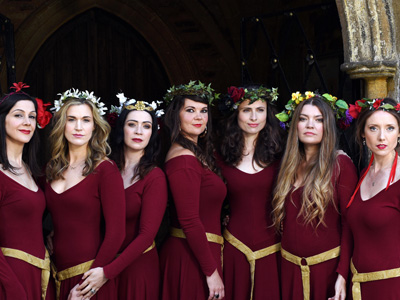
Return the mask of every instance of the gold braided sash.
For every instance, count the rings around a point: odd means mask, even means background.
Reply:
[[[283,258],[284,258],[288,261],[300,266],[301,270],[303,287],[303,296],[304,300],[310,300],[310,270],[309,266],[317,264],[339,257],[340,253],[340,246],[335,248],[316,255],[305,258],[306,257],[299,257],[290,253],[283,249],[281,249],[281,253]]]
[[[222,236],[215,234],[205,232],[208,241],[211,242],[213,242],[222,245],[224,244],[224,240]],[[170,230],[170,235],[174,237],[186,239],[186,237],[182,229],[171,227]]]
[[[350,265],[353,276],[352,280],[353,284],[352,290],[353,300],[361,300],[361,288],[360,283],[365,282],[380,280],[393,278],[400,277],[400,268],[396,268],[392,269],[379,271],[364,273],[358,273],[358,272],[355,267],[352,260],[351,261],[351,265]]]
[[[254,284],[255,270],[255,261],[262,258],[277,252],[281,250],[281,244],[279,243],[270,246],[253,252],[251,249],[234,236],[226,229],[223,234],[226,241],[227,241],[234,247],[243,253],[246,257],[250,265],[251,279],[251,287],[250,300],[254,299],[253,298]]]
[[[59,272],[57,272],[55,267],[52,263],[53,278],[54,277],[56,285],[56,299],[59,300],[60,298],[61,281],[71,278],[75,276],[83,274],[88,271],[91,267],[94,261],[94,259],[89,261],[88,261],[72,267],[63,270]]]
[[[38,268],[42,270],[41,279],[41,297],[43,300],[46,298],[46,294],[50,276],[50,259],[47,248],[45,254],[45,259],[41,259],[37,257],[23,251],[16,249],[1,247],[1,250],[4,256],[15,258],[21,260]]]
[[[152,245],[147,248],[142,254],[144,254],[148,252],[154,248],[155,248],[156,244],[155,245],[155,241],[153,241]]]

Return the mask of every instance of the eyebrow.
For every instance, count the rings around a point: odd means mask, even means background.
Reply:
[[[309,115],[302,113],[301,112],[300,116],[305,116],[309,117]],[[316,115],[313,117],[323,117],[321,113],[320,115]]]
[[[127,119],[129,120],[126,120],[126,122],[132,122],[130,121],[135,122],[140,122],[137,120],[131,119]],[[147,123],[152,124],[152,122],[150,121],[144,121],[141,123]]]
[[[76,116],[72,115],[67,115],[68,118],[78,118]],[[84,119],[85,118],[93,118],[90,116],[83,116],[82,118]]]
[[[25,112],[25,110],[21,109],[13,109],[15,110],[11,111],[12,113],[18,111]],[[35,113],[37,112],[34,110],[29,112],[32,113],[32,112]]]

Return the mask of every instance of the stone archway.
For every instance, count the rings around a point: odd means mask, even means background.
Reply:
[[[399,88],[399,54],[398,56],[399,47],[396,42],[399,38],[399,32],[400,26],[396,22],[395,16],[400,12],[400,5],[394,3],[390,0],[356,0],[352,1],[340,0],[336,0],[337,5],[342,27],[342,31],[344,48],[345,62],[342,66],[342,70],[347,72],[353,78],[361,78],[365,80],[366,86],[365,96],[371,98],[382,98],[388,95],[397,99],[400,95]]]

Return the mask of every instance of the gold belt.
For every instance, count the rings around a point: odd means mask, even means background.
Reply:
[[[0,247],[1,250],[4,256],[15,258],[21,260],[38,268],[42,270],[41,279],[41,296],[43,300],[46,298],[46,294],[49,281],[50,273],[50,257],[46,248],[45,255],[45,259],[42,259],[20,250],[10,248]]]
[[[288,261],[300,266],[301,270],[303,287],[303,296],[304,300],[310,300],[310,270],[309,266],[317,264],[339,257],[340,253],[340,246],[335,248],[316,255],[305,258],[306,257],[299,257],[290,253],[283,249],[281,249],[281,253],[283,258],[284,258]]]
[[[380,280],[398,277],[400,277],[400,268],[396,268],[392,269],[373,272],[363,273],[358,273],[354,265],[352,259],[351,261],[351,265],[350,265],[353,276],[352,280],[353,284],[352,290],[353,300],[361,300],[361,290],[360,283],[365,282]]]
[[[155,245],[155,241],[153,241],[152,245],[151,245],[141,254],[144,254],[148,252],[154,248],[155,248],[156,244]],[[117,254],[116,257],[118,257],[122,254]]]
[[[75,276],[80,275],[88,271],[91,267],[94,261],[94,259],[89,261],[88,261],[69,268],[63,270],[59,272],[58,273],[54,265],[52,265],[53,276],[55,280],[56,286],[56,300],[60,299],[60,295],[61,281],[71,278]]]
[[[254,299],[253,298],[254,284],[255,270],[255,261],[262,258],[277,252],[281,250],[281,244],[279,243],[270,246],[253,252],[252,250],[238,239],[231,234],[226,228],[223,234],[226,241],[227,241],[234,247],[243,253],[246,257],[250,265],[251,279],[251,289],[250,300]]]

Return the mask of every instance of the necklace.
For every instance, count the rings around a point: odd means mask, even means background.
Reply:
[[[78,167],[83,165],[85,161],[82,161],[78,163],[74,166],[70,165],[69,164],[69,168],[73,170],[74,170]]]

